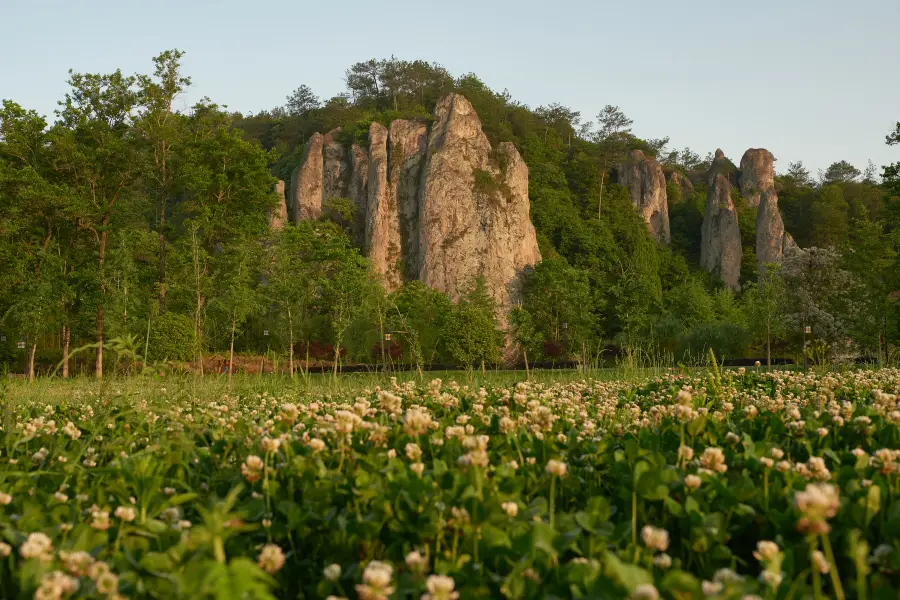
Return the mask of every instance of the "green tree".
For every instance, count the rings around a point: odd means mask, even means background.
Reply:
[[[899,161],[883,167],[882,178],[885,186],[896,196],[900,196],[900,161]],[[900,145],[900,122],[898,122],[894,130],[887,135],[885,140],[887,145],[891,146]]]
[[[590,308],[592,304],[590,287],[587,275],[583,270],[571,266],[562,258],[544,260],[536,266],[532,273],[527,275],[524,282],[522,307],[530,316],[536,331],[542,341],[552,342],[563,349],[564,353],[569,354],[575,349],[579,349],[590,339],[592,323]],[[532,347],[532,351],[540,349]]]
[[[292,116],[302,116],[311,111],[317,109],[321,106],[321,101],[308,86],[302,85],[294,90],[291,95],[287,97],[285,109],[288,114]]]
[[[825,185],[839,183],[849,183],[858,180],[862,174],[860,170],[845,160],[841,160],[830,165],[820,177],[824,186]]]
[[[259,311],[263,304],[263,297],[258,288],[258,273],[254,267],[261,263],[261,253],[256,242],[240,243],[233,242],[215,261],[215,271],[212,279],[215,283],[214,294],[209,308],[219,314],[221,321],[226,325],[229,335],[229,362],[228,373],[230,381],[234,369],[235,338],[241,331],[248,318]]]
[[[787,292],[784,281],[780,272],[781,266],[776,264],[769,264],[759,276],[756,282],[749,283],[744,291],[743,302],[745,306],[749,328],[753,341],[763,343],[766,350],[766,360],[767,368],[771,369],[772,344],[773,340],[782,339],[788,332],[786,313]]]
[[[175,108],[176,99],[190,85],[191,79],[181,75],[181,61],[185,53],[179,50],[167,50],[154,58],[154,73],[152,77],[145,75],[137,75],[139,111],[134,126],[143,143],[141,159],[144,188],[155,204],[156,216],[155,226],[159,243],[158,270],[157,279],[159,312],[165,312],[167,286],[166,265],[168,228],[167,223],[171,205],[182,189],[180,156],[185,140],[184,120]]]
[[[486,291],[483,279],[479,279],[473,291],[460,301],[447,317],[444,334],[449,355],[455,363],[469,369],[477,364],[496,363],[500,361],[503,344],[503,333],[497,328],[494,303]]]
[[[134,88],[136,80],[117,71],[111,74],[83,74],[70,72],[69,91],[57,112],[59,120],[52,133],[55,150],[59,154],[56,166],[70,194],[69,214],[85,234],[90,255],[92,288],[95,307],[96,354],[95,373],[97,378],[103,378],[104,313],[108,292],[107,253],[111,233],[142,208],[134,202],[133,185],[138,163],[135,140],[132,130],[132,115],[138,104],[138,95]]]
[[[444,349],[446,320],[453,310],[453,305],[446,295],[418,281],[409,281],[392,295],[393,308],[388,317],[391,329],[402,337],[406,342],[406,349],[410,360],[420,367],[424,364],[430,364],[444,357],[446,353]]]

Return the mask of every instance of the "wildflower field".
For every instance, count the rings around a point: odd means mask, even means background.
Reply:
[[[327,392],[288,387],[219,391],[183,384],[87,387],[43,400],[27,394],[25,384],[4,388],[0,465],[0,599],[121,598],[204,599],[332,598],[452,600],[458,598],[897,599],[900,587],[900,369],[817,374],[710,370],[701,374],[672,372],[642,381],[521,382],[514,384],[384,381],[382,388]]]

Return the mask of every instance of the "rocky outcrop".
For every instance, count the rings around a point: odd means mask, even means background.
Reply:
[[[761,272],[767,263],[780,263],[786,252],[794,251],[797,247],[792,238],[785,230],[778,204],[778,198],[774,181],[774,157],[767,149],[749,149],[744,154],[741,160],[740,178],[741,192],[748,205],[758,207],[756,222],[756,253],[757,269]]]
[[[737,216],[731,194],[731,185],[722,173],[713,176],[707,197],[701,233],[701,267],[721,279],[726,286],[733,290],[740,290],[740,275],[742,251],[740,233]]]
[[[317,219],[321,216],[323,196],[323,147],[324,139],[321,134],[315,133],[309,140],[305,148],[301,162],[294,170],[291,177],[290,200],[289,206],[291,219],[295,221]]]
[[[351,172],[348,187],[348,197],[356,208],[356,216],[352,232],[355,242],[362,248],[365,243],[365,235],[368,201],[368,190],[367,186],[368,178],[368,153],[357,144],[352,144],[349,154]]]
[[[666,181],[661,165],[653,159],[647,157],[639,150],[633,150],[630,154],[627,162],[618,166],[618,183],[629,190],[632,202],[638,212],[646,222],[650,232],[656,239],[664,243],[670,243],[670,231],[666,190]]]
[[[748,149],[744,154],[740,163],[740,177],[739,177],[741,193],[748,206],[755,207],[760,205],[762,195],[770,191],[774,193],[774,156],[766,149]]]
[[[376,122],[372,122],[369,131],[368,185],[365,237],[365,249],[373,269],[387,291],[395,291],[402,283],[400,218],[395,196],[389,188],[388,179],[389,160],[388,151],[388,129]]]
[[[323,165],[323,199],[336,198],[348,198],[351,169],[348,152],[338,139],[342,128],[337,128],[325,135],[323,139],[324,160]]]
[[[368,150],[355,144],[346,150],[340,143],[337,130],[310,138],[300,166],[294,171],[290,194],[297,220],[321,216],[323,198],[346,197],[356,206],[355,222],[348,227],[368,255],[373,273],[389,292],[397,289],[408,279],[418,279],[457,300],[473,290],[479,277],[484,279],[487,291],[496,302],[501,323],[505,324],[509,309],[521,296],[521,275],[540,260],[535,231],[530,219],[527,167],[513,144],[503,143],[493,150],[472,105],[462,95],[452,94],[438,102],[432,127],[420,121],[394,120],[388,128],[373,122],[369,129]],[[666,217],[665,234],[668,239],[668,222]]]
[[[677,201],[682,202],[687,201],[692,195],[694,191],[694,187],[690,179],[678,171],[672,171],[668,177],[668,183],[680,192]],[[669,197],[668,201],[676,201],[676,198]]]
[[[521,286],[520,278],[523,270],[541,260],[529,214],[527,168],[512,144],[501,144],[492,160],[492,149],[475,111],[467,99],[458,94],[450,94],[438,102],[428,144],[427,158],[419,199],[419,279],[457,300],[473,289],[479,277],[483,277],[488,291],[504,315],[519,297]]]
[[[402,268],[405,278],[414,279],[418,276],[419,262],[418,252],[419,240],[419,203],[418,194],[422,168],[426,159],[427,145],[427,127],[424,123],[405,120],[396,120],[391,123],[388,134],[389,144],[389,166],[388,181],[398,215]]]
[[[282,230],[288,218],[288,213],[285,195],[285,181],[279,180],[274,187],[274,192],[277,198],[277,205],[269,212],[269,225],[271,230],[278,231]]]

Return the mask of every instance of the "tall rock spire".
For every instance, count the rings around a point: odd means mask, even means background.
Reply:
[[[638,212],[647,223],[649,231],[657,240],[667,244],[670,242],[670,229],[665,176],[661,166],[656,160],[647,157],[639,150],[633,150],[630,154],[627,162],[618,166],[618,183],[629,190],[632,202]]]
[[[741,158],[740,173],[740,182],[741,192],[750,207],[758,207],[756,222],[756,253],[757,269],[761,272],[767,263],[780,263],[785,253],[797,248],[791,236],[785,230],[778,204],[778,198],[774,182],[774,157],[767,149],[748,149]]]
[[[731,196],[731,186],[725,176],[720,173],[712,176],[711,185],[707,197],[704,217],[701,233],[701,267],[721,279],[726,286],[733,290],[740,290],[740,273],[742,253],[741,238],[737,216]]]

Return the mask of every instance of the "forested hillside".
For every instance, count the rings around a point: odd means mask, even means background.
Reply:
[[[137,355],[196,363],[205,355],[234,351],[280,358],[291,368],[314,360],[380,364],[386,362],[473,364],[500,360],[504,344],[532,360],[569,358],[589,362],[625,357],[702,362],[710,348],[720,357],[765,356],[769,344],[775,356],[797,357],[805,324],[811,327],[813,358],[825,361],[861,356],[884,361],[900,339],[900,163],[862,171],[840,159],[815,177],[800,163],[775,163],[777,192],[785,229],[804,252],[760,272],[755,255],[756,209],[739,195],[737,156],[718,164],[724,177],[733,179],[730,193],[740,229],[742,255],[739,293],[728,289],[700,268],[701,232],[714,157],[710,149],[671,150],[668,138],[637,139],[623,108],[600,105],[590,118],[557,104],[535,108],[490,88],[474,74],[455,75],[424,61],[371,60],[348,67],[345,93],[326,100],[302,85],[281,106],[242,116],[206,99],[183,113],[173,109],[191,81],[181,70],[180,51],[158,55],[152,75],[74,74],[56,115],[40,115],[6,98],[0,113],[0,333],[0,360],[55,366],[71,348],[82,347],[80,368],[90,372],[131,365]],[[505,332],[498,331],[494,302],[479,285],[458,303],[414,280],[388,295],[372,276],[354,227],[355,206],[346,198],[327,202],[321,219],[269,230],[269,216],[277,207],[276,181],[289,181],[311,136],[339,128],[342,143],[367,146],[370,124],[405,119],[431,122],[437,101],[453,91],[471,102],[493,147],[511,141],[527,164],[530,211],[543,261],[526,275],[521,304],[512,311]],[[616,169],[636,149],[660,162],[666,175],[671,243],[651,237]],[[900,145],[900,122],[885,142]]]

